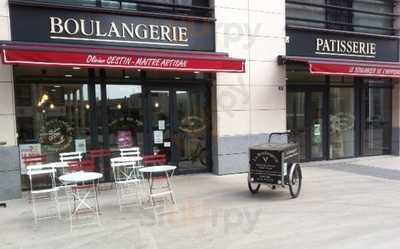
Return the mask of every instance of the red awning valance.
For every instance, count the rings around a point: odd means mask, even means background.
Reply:
[[[176,51],[151,49],[143,49],[104,47],[95,47],[68,45],[57,45],[15,42],[2,44],[2,55],[3,63],[8,64],[46,65],[53,66],[71,66],[88,67],[138,69],[173,71],[202,72],[218,72],[241,73],[245,72],[245,60],[240,59],[230,58],[226,53],[215,53]]]
[[[296,57],[289,56],[282,58],[287,61],[307,63],[309,66],[309,71],[311,74],[322,75],[332,75],[355,76],[369,77],[392,78],[400,78],[400,63],[381,62],[363,61],[331,59],[318,58],[300,57]]]

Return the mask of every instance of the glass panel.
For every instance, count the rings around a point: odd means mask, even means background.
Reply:
[[[368,88],[364,90],[363,97],[363,107],[365,114],[363,118],[363,148],[362,155],[377,155],[390,153],[391,141],[391,89],[387,88]]]
[[[291,136],[289,140],[297,142],[299,146],[300,150],[300,159],[304,161],[306,159],[305,152],[305,131],[306,133],[305,124],[305,92],[288,92],[287,97],[287,127],[291,132]]]
[[[152,148],[153,154],[165,154],[169,162],[171,159],[171,131],[170,102],[170,92],[167,90],[150,90],[150,111],[152,143]]]
[[[110,147],[114,150],[118,150],[118,148],[136,146],[140,147],[143,153],[143,118],[142,95],[142,88],[138,85],[106,85],[107,95],[107,108],[108,114],[109,138]]]
[[[373,15],[364,13],[354,12],[353,19],[354,25],[360,25],[377,27],[377,29],[373,29],[373,32],[377,34],[382,34],[391,35],[392,31],[379,28],[393,28],[393,21],[390,16],[380,15]],[[354,0],[353,7],[358,10],[368,10],[380,13],[392,13],[394,8],[393,1],[389,0]],[[371,29],[360,27],[354,27],[354,31],[361,32],[371,33]]]
[[[354,130],[355,124],[354,101],[354,88],[330,88],[329,108],[330,110],[330,147],[329,152],[331,160],[332,159],[342,158],[354,156],[355,135]]]
[[[42,152],[48,155],[49,161],[58,161],[58,153],[62,152],[80,150],[74,146],[78,144],[76,140],[86,144],[86,150],[91,147],[89,123],[89,115],[90,107],[88,99],[88,84],[16,84],[16,107],[18,138],[19,144],[32,143],[40,143],[42,146]]]
[[[302,64],[289,64],[291,65],[287,65],[287,84],[290,85],[307,84],[317,85],[321,85],[325,84],[326,80],[326,77],[322,75],[311,75],[308,70],[307,66]]]
[[[310,111],[311,125],[311,158],[314,159],[321,159],[323,156],[323,138],[322,134],[323,122],[322,112],[323,106],[323,96],[322,92],[311,92],[311,107]]]
[[[286,6],[287,18],[288,16],[287,25],[301,25],[310,27],[314,27],[325,28],[325,22],[326,12],[324,8],[312,6],[308,6],[297,4],[287,3]],[[325,0],[305,0],[301,2],[307,3],[318,4],[322,4],[320,5],[326,4]],[[314,20],[311,22],[303,21],[301,20]],[[292,21],[290,18],[296,19]],[[313,13],[311,18],[310,13]]]
[[[177,115],[176,144],[178,156],[178,164],[180,170],[207,170],[208,153],[207,146],[208,124],[209,121],[207,111],[208,110],[206,92],[202,90],[186,90],[184,91],[176,91]]]

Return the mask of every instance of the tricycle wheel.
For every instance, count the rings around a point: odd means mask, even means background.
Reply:
[[[251,193],[254,194],[258,193],[258,192],[260,188],[261,184],[254,184],[249,181],[248,182],[248,187]]]
[[[299,164],[294,164],[291,169],[290,171],[289,180],[289,188],[292,198],[297,198],[300,193],[302,182],[302,174],[301,169]]]

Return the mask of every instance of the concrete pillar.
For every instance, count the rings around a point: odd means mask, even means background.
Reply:
[[[0,63],[0,141],[6,142],[6,145],[0,147],[0,157],[2,161],[0,165],[0,201],[21,197],[20,171],[16,132],[16,123],[14,90],[12,66],[6,65]],[[11,40],[10,27],[10,21],[8,4],[8,0],[0,0],[0,40]]]
[[[0,130],[2,131],[0,134],[0,141],[4,141],[7,142],[7,146],[17,146],[16,131],[15,108],[14,99],[14,90],[13,79],[12,66],[8,65],[0,64]],[[8,0],[0,0],[0,40],[11,40],[10,27],[10,21],[8,5]]]
[[[285,55],[285,0],[268,1],[250,0],[235,1],[221,0],[215,0],[216,26],[216,52],[227,52],[231,56],[246,59],[246,74],[233,74],[217,73],[216,83],[213,89],[213,137],[214,151],[213,160],[215,174],[225,174],[246,172],[248,168],[248,147],[265,141],[266,133],[274,131],[281,131],[286,129],[286,93],[285,86],[286,72],[283,66],[278,66],[276,60],[278,55]]]

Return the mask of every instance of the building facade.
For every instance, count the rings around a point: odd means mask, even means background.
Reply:
[[[139,146],[144,155],[166,153],[169,163],[178,165],[178,173],[212,172],[219,175],[246,172],[248,167],[248,147],[265,142],[267,133],[291,129],[291,139],[300,143],[302,161],[324,160],[399,153],[399,88],[397,83],[400,73],[397,8],[395,1],[367,0],[341,1],[297,1],[159,0],[148,1],[106,0],[65,1],[31,0],[0,0],[0,38],[2,45],[2,63],[0,67],[0,141],[7,143],[1,149],[2,157],[7,158],[8,166],[0,169],[0,189],[20,189],[20,176],[25,170],[23,155],[39,153],[46,155],[48,161],[57,161],[59,152],[78,151],[89,152],[94,149],[105,148],[118,155],[118,147]],[[105,174],[105,180],[111,180],[107,159],[96,162],[97,169]],[[17,193],[7,190],[10,196]]]

